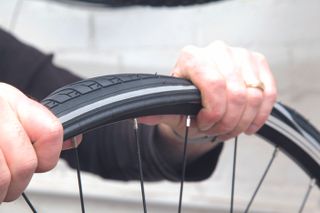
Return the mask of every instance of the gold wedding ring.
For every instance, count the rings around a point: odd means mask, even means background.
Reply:
[[[257,83],[246,83],[246,87],[249,88],[255,88],[261,90],[263,93],[265,89],[265,86],[264,85],[261,81]]]

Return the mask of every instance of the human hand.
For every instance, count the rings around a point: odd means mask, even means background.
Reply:
[[[0,203],[4,201],[11,201],[17,199],[21,194],[29,183],[34,172],[44,172],[53,168],[56,164],[59,158],[60,152],[62,148],[63,130],[59,120],[46,108],[39,103],[27,97],[14,87],[3,83],[0,83],[0,170]]]
[[[220,41],[217,41],[204,48],[200,48],[193,46],[188,46],[183,49],[172,72],[172,76],[190,79],[200,90],[202,98],[202,108],[198,114],[194,122],[190,131],[192,137],[207,135],[216,136],[218,141],[223,141],[235,137],[241,133],[252,134],[261,128],[268,117],[276,100],[276,84],[267,62],[264,56],[258,53],[249,51],[241,48],[231,47]],[[177,133],[182,136],[185,124],[183,120],[178,116],[158,116],[154,117],[146,117],[140,120],[148,124],[164,123]]]

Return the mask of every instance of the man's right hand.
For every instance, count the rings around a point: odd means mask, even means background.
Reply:
[[[50,170],[57,164],[62,147],[63,141],[63,129],[58,119],[46,108],[39,103],[27,97],[17,89],[4,83],[0,83],[0,203],[4,201],[11,201],[17,199],[25,189],[30,181],[34,172],[44,172]]]

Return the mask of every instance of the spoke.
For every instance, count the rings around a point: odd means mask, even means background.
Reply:
[[[234,144],[234,148],[233,163],[232,180],[231,195],[231,199],[230,203],[231,201],[230,208],[230,213],[233,213],[234,203],[234,196],[235,182],[236,166],[236,161],[237,149],[237,145],[238,137],[235,137]]]
[[[78,151],[77,146],[77,142],[75,137],[71,139],[74,147],[74,153],[76,161],[77,173],[78,184],[79,190],[80,201],[81,205],[81,209],[82,213],[85,213],[84,201],[83,196],[82,185],[80,171],[80,165]]]
[[[307,191],[305,195],[302,203],[299,210],[299,213],[302,213],[304,209],[306,203],[308,199],[312,189],[314,187],[315,183],[315,179],[311,179],[311,180],[308,187]]]
[[[182,160],[182,173],[180,185],[180,191],[179,200],[178,213],[181,213],[182,201],[183,189],[185,177],[185,173],[187,160],[186,151],[187,151],[188,135],[189,129],[191,122],[190,116],[187,116],[186,123],[185,135],[184,140],[184,144]]]
[[[29,207],[33,213],[37,213],[36,209],[34,207],[29,199],[25,193],[23,191],[22,196],[27,204],[28,204]]]
[[[138,164],[140,175],[140,182],[141,190],[143,205],[144,213],[147,213],[146,201],[145,196],[144,184],[143,171],[141,155],[140,145],[140,141],[138,127],[138,123],[137,119],[134,119],[134,126],[137,150]]]
[[[268,173],[271,166],[274,161],[275,158],[278,151],[278,147],[274,147],[276,148],[274,150],[271,158],[262,176],[253,194],[244,212],[247,213],[249,210],[259,190],[267,174]]]

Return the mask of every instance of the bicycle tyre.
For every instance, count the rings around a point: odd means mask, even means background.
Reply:
[[[177,114],[196,115],[201,107],[201,99],[199,90],[188,80],[166,76],[147,74],[119,74],[96,77],[67,85],[55,91],[41,102],[47,107],[58,117],[62,124],[64,129],[64,139],[68,139],[79,134],[107,124],[130,118],[135,118],[141,116],[161,114]],[[301,115],[290,108],[280,103],[276,103],[267,121],[257,134],[267,141],[277,146],[302,168],[316,183],[320,188],[320,133],[305,119]]]

